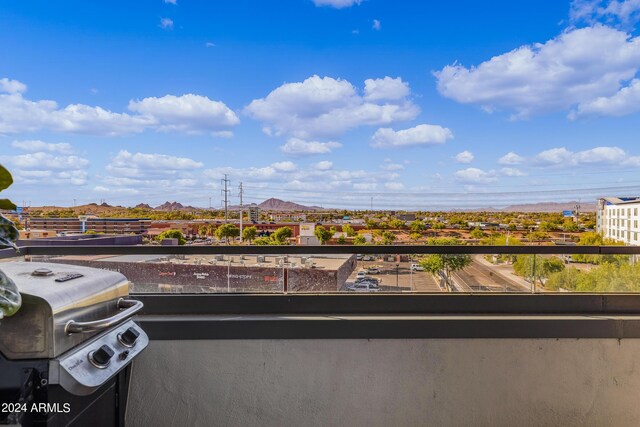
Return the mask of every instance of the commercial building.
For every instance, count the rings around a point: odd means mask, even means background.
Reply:
[[[606,238],[612,239],[630,245],[636,245],[640,244],[639,236],[640,234],[640,219],[639,215],[640,201],[640,197],[605,197],[598,200],[596,215],[596,230]]]
[[[174,292],[197,293],[234,292],[336,292],[342,289],[357,265],[356,255],[331,255],[296,256],[254,255],[227,256],[221,255],[74,255],[51,258],[47,261],[99,268],[119,272],[125,275],[130,282],[132,292]]]
[[[98,233],[113,234],[145,234],[150,226],[152,220],[143,218],[102,218],[94,217],[72,218],[62,218],[32,217],[29,221],[30,228],[41,230],[52,230],[58,233],[82,233],[88,231],[93,231]]]
[[[249,207],[248,211],[249,213],[249,220],[251,221],[258,222],[260,219],[259,211],[260,211],[259,207],[255,206],[251,206],[253,207]]]

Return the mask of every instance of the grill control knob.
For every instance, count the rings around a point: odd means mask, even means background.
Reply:
[[[109,346],[105,344],[99,348],[99,349],[89,353],[89,359],[92,364],[97,367],[102,368],[108,366],[110,360],[115,354],[113,350]]]
[[[127,347],[133,347],[141,333],[134,327],[129,327],[125,332],[118,334],[117,337],[120,343]]]

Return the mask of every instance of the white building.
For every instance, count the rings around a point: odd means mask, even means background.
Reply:
[[[640,219],[639,215],[640,201],[640,197],[606,197],[598,200],[596,216],[596,230],[606,238],[613,239],[617,241],[623,242],[628,245],[640,245],[639,235],[640,233]]]
[[[319,240],[315,236],[315,231],[316,223],[302,223],[300,226],[300,231],[298,245],[318,245],[320,244]]]

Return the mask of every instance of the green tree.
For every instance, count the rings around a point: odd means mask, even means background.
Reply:
[[[482,239],[485,235],[485,234],[480,228],[476,227],[470,232],[470,236],[474,239]]]
[[[360,234],[356,235],[353,242],[354,245],[364,245],[366,244],[366,240],[364,236]]]
[[[419,220],[414,220],[414,221],[410,223],[410,229],[414,232],[419,232],[424,231],[426,227],[424,223],[425,222],[423,222]]]
[[[272,244],[272,240],[268,237],[259,237],[254,240],[253,244],[262,246],[265,245],[270,245]]]
[[[419,264],[427,271],[433,273],[443,272],[445,277],[449,278],[451,274],[468,266],[472,262],[470,255],[466,254],[430,254],[420,260]],[[436,238],[428,240],[427,244],[433,246],[449,246],[460,245],[463,243],[460,240],[452,238]]]
[[[405,222],[401,220],[397,219],[393,219],[388,222],[389,226],[389,228],[397,230],[406,228],[405,227]]]
[[[629,256],[625,255],[600,255],[580,254],[576,254],[571,257],[576,262],[596,264],[612,263],[620,265],[629,261]],[[612,239],[604,238],[602,234],[595,232],[586,232],[581,234],[578,244],[580,246],[624,246],[624,243]]]
[[[548,232],[557,230],[559,228],[557,224],[552,222],[546,221],[539,223],[538,229],[543,232]]]
[[[432,226],[433,229],[436,230],[442,230],[446,227],[445,226],[443,223],[439,222],[435,222]]]
[[[344,235],[342,235],[337,239],[337,243],[340,245],[342,245],[346,244],[346,239]]]
[[[322,245],[328,241],[332,236],[331,232],[324,227],[322,226],[316,226],[314,233],[315,237],[317,238],[321,245]]]
[[[382,244],[387,245],[391,245],[396,239],[396,235],[390,231],[384,231],[382,234]]]
[[[251,226],[243,229],[242,236],[243,240],[247,240],[251,243],[256,237],[257,233],[257,229],[255,226]]]
[[[292,237],[292,229],[288,227],[279,227],[273,234],[272,232],[271,238],[276,245],[283,245],[288,244],[288,239]]]
[[[567,219],[563,222],[562,226],[563,230],[567,232],[578,232],[580,228],[578,224],[571,219]]]
[[[178,244],[180,245],[184,245],[186,244],[186,240],[183,235],[181,231],[176,229],[169,229],[171,230],[166,230],[160,233],[156,238],[156,240],[161,241],[164,239],[178,239]]]
[[[356,233],[353,227],[349,224],[346,224],[342,226],[342,230],[345,234],[346,232],[347,237],[353,237],[357,234]]]
[[[418,241],[422,238],[422,234],[418,232],[414,232],[409,235],[410,239],[417,242]]]
[[[524,277],[528,277],[542,285],[544,284],[544,280],[548,278],[551,274],[559,272],[565,269],[565,264],[559,257],[545,257],[538,255],[518,255],[513,265],[514,271],[516,274]]]
[[[216,238],[220,240],[224,240],[229,244],[229,240],[240,236],[240,232],[239,228],[232,224],[222,224],[216,229],[215,234]]]
[[[623,264],[619,265],[612,263],[606,263],[587,271],[583,271],[573,268],[569,268],[564,270],[550,275],[549,279],[545,282],[545,287],[551,290],[557,290],[562,289],[570,291],[583,292],[640,292],[640,263],[632,264]]]

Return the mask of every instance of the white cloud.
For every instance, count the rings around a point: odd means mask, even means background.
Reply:
[[[365,93],[364,99],[368,101],[389,100],[396,100],[405,98],[410,95],[410,89],[408,83],[402,81],[401,77],[393,78],[387,76],[381,79],[369,79],[365,80],[364,94]]]
[[[203,187],[195,176],[196,170],[203,167],[202,163],[189,158],[153,153],[132,153],[126,150],[121,150],[111,160],[105,170],[110,174],[101,178],[101,182],[93,190],[100,193],[105,193],[105,188],[109,188],[111,193],[122,195],[133,194],[158,194],[162,197],[168,197],[165,190],[169,188],[174,195],[183,190],[192,191]]]
[[[23,83],[16,80],[12,80],[7,78],[2,78],[0,81],[0,92],[9,93],[7,94],[23,93],[27,90],[27,86]]]
[[[301,156],[305,155],[326,154],[332,152],[332,149],[339,148],[343,145],[338,142],[331,141],[325,142],[311,141],[307,141],[297,138],[290,138],[284,145],[280,146],[281,151],[288,154]]]
[[[265,123],[264,132],[270,135],[289,135],[303,139],[319,137],[334,137],[340,135],[350,129],[366,125],[380,125],[413,119],[419,114],[420,108],[407,99],[399,99],[392,102],[371,102],[359,95],[357,90],[349,81],[314,75],[301,82],[286,83],[275,89],[264,98],[254,100],[243,110],[250,116]]]
[[[162,154],[142,153],[131,153],[126,150],[121,150],[112,160],[107,167],[107,170],[120,176],[126,176],[131,177],[149,175],[161,175],[172,174],[176,171],[190,171],[194,169],[201,168],[203,164],[188,158],[171,156]]]
[[[470,163],[474,160],[474,156],[470,151],[466,150],[464,151],[459,153],[455,156],[455,160],[459,163],[466,164]]]
[[[159,26],[164,29],[168,30],[173,29],[174,23],[172,19],[168,18],[161,18]]]
[[[279,162],[273,163],[272,162],[271,167],[278,171],[289,172],[296,170],[297,168],[296,164],[290,161],[281,161],[283,162]]]
[[[504,54],[496,56],[476,67],[467,68],[458,64],[448,65],[436,74],[439,93],[458,102],[478,104],[488,111],[502,109],[514,111],[516,118],[554,111],[567,110],[602,97],[612,96],[628,81],[634,77],[640,68],[640,39],[618,30],[600,25],[570,30],[543,44],[526,45]]]
[[[314,167],[313,168],[317,170],[321,170],[324,171],[332,169],[333,165],[334,164],[330,161],[328,161],[324,160],[326,161],[321,161],[312,166]]]
[[[484,184],[491,183],[497,181],[496,173],[492,170],[487,172],[477,168],[469,168],[461,170],[455,172],[454,176],[456,180],[462,183],[475,184]]]
[[[570,118],[576,118],[582,116],[620,116],[629,114],[640,111],[640,79],[635,79],[630,82],[628,86],[624,87],[611,97],[600,97],[585,103],[579,105],[576,111],[570,114]]]
[[[500,169],[500,173],[505,176],[512,177],[518,177],[524,176],[528,175],[524,172],[516,168],[512,168],[507,167]]]
[[[515,165],[520,164],[525,161],[525,158],[513,152],[510,152],[498,159],[498,163],[504,165]]]
[[[67,143],[47,143],[40,140],[16,140],[11,143],[12,147],[25,151],[34,152],[41,151],[56,152],[64,154],[68,154],[72,153],[72,146]]]
[[[380,148],[393,147],[401,147],[425,145],[443,144],[448,140],[453,138],[453,133],[447,128],[442,127],[438,125],[421,124],[412,128],[396,131],[390,128],[381,128],[376,131],[372,137],[372,146]]]
[[[321,161],[306,167],[278,169],[272,164],[265,167],[248,167],[244,168],[222,167],[207,169],[203,173],[207,180],[217,180],[225,174],[232,180],[242,180],[248,188],[256,189],[258,187],[263,188],[265,196],[272,197],[274,190],[288,191],[293,190],[310,192],[313,196],[317,196],[316,191],[333,191],[337,193],[344,191],[360,190],[375,188],[378,183],[396,181],[400,178],[397,173],[368,171],[362,170],[346,170],[334,169],[332,161]],[[264,189],[265,183],[270,184]],[[254,193],[253,197],[259,197]],[[274,184],[279,184],[277,188]]]
[[[384,185],[386,189],[392,190],[396,191],[401,190],[405,188],[404,184],[397,182],[389,182]]]
[[[325,6],[335,7],[333,8],[340,9],[350,7],[354,5],[358,5],[364,0],[313,0],[314,4],[318,7]]]
[[[179,131],[189,133],[211,132],[215,133],[239,124],[239,120],[236,114],[220,101],[214,101],[205,96],[186,94],[181,96],[167,95],[159,98],[151,97],[129,102],[129,110],[139,113],[146,117],[152,118],[157,124],[157,129],[161,131]]]
[[[126,195],[134,195],[141,194],[139,190],[132,188],[121,188],[107,187],[99,185],[93,188],[93,191],[97,193],[107,194]]]
[[[103,135],[110,136],[115,136],[142,132],[147,127],[152,127],[155,123],[154,118],[142,116],[134,116],[124,113],[115,113],[104,109],[100,107],[95,107],[79,104],[69,105],[63,109],[50,112],[41,127],[48,127],[53,130],[59,132]]]
[[[215,47],[216,45],[215,43],[211,42],[206,42],[205,45],[205,47],[209,48],[211,47]]]
[[[379,31],[381,28],[381,22],[379,20],[375,19],[373,20],[372,29]]]
[[[404,170],[405,169],[403,165],[396,163],[388,162],[387,163],[385,159],[385,164],[384,164],[380,166],[383,170],[392,171]]]
[[[19,82],[12,80],[3,86],[10,86],[12,93],[0,93],[0,134],[8,134],[34,132],[43,129],[59,132],[112,136],[135,134],[148,129],[163,131],[178,131],[188,133],[208,132],[220,136],[229,136],[229,129],[239,123],[238,116],[223,103],[203,96],[188,94],[180,96],[167,95],[159,98],[152,97],[129,102],[129,109],[141,114],[115,113],[98,106],[90,106],[82,104],[72,104],[60,109],[56,102],[51,100],[32,101],[22,96],[27,86]]]
[[[622,164],[628,157],[625,151],[618,147],[597,147],[592,149],[576,152],[572,152],[561,146],[561,148],[555,148],[543,151],[534,157],[534,163],[538,165],[547,166],[555,165],[568,166],[594,165],[601,164]]]
[[[28,170],[53,170],[76,169],[86,168],[89,164],[89,160],[76,156],[56,156],[42,152],[38,152],[29,154],[13,156],[2,156],[3,161],[16,167]]]
[[[164,0],[164,3],[168,4],[177,5],[177,0]]]
[[[55,155],[43,152],[36,152],[27,154],[14,156],[0,156],[0,163],[12,168],[12,174],[17,184],[34,184],[51,185],[55,184],[66,185],[82,185],[86,184],[87,174],[86,170],[89,165],[89,160],[78,156],[70,155]]]
[[[599,21],[603,21],[608,25],[618,26],[627,29],[631,29],[636,22],[640,19],[640,0],[572,0],[570,8],[570,19],[573,24],[579,24],[583,22],[591,25]]]

